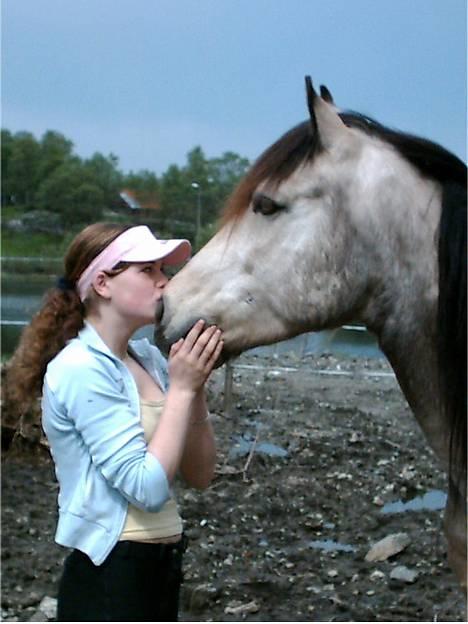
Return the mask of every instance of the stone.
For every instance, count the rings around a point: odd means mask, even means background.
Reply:
[[[25,596],[22,601],[22,606],[25,608],[37,605],[40,603],[41,599],[41,595],[40,595],[36,592],[31,592]]]
[[[219,595],[218,589],[214,586],[208,583],[204,583],[196,586],[192,591],[190,596],[189,605],[190,610],[195,613],[202,612],[205,607],[213,600]]]
[[[364,558],[368,562],[383,561],[402,551],[409,545],[411,541],[407,533],[398,533],[394,534],[391,534],[373,545]]]
[[[259,605],[255,601],[251,601],[251,602],[243,604],[237,605],[236,604],[227,606],[224,611],[227,614],[235,615],[251,613],[255,613],[259,611]]]
[[[401,581],[407,583],[413,583],[417,580],[418,576],[418,572],[414,570],[408,568],[405,566],[401,565],[396,567],[391,571],[390,575],[390,579],[395,580]]]
[[[46,595],[41,601],[37,610],[30,619],[30,621],[48,621],[54,620],[56,616],[57,606],[57,600]]]

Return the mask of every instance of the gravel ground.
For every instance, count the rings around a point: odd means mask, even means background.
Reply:
[[[440,505],[444,498],[445,478],[408,408],[385,360],[328,356],[267,358],[249,355],[236,360],[233,372],[232,400],[226,414],[224,393],[225,368],[216,371],[209,383],[209,399],[219,447],[216,478],[209,489],[201,494],[176,485],[190,543],[186,556],[180,620],[193,621],[466,621],[465,600],[447,563]],[[45,596],[52,607],[65,550],[54,544],[57,487],[51,463],[45,453],[2,454],[2,620],[7,621],[45,620],[48,616],[38,609]],[[374,544],[392,534],[404,534],[402,550],[380,561],[368,562],[365,557]],[[436,509],[430,509],[425,497],[419,510],[385,513],[391,503],[414,505],[429,493]]]

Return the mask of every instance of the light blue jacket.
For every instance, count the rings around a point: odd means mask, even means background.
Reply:
[[[55,539],[60,545],[81,549],[97,566],[103,562],[118,540],[124,525],[129,502],[141,509],[157,512],[170,497],[170,490],[165,471],[155,456],[148,452],[140,419],[139,396],[134,378],[122,361],[111,352],[91,325],[87,323],[76,338],[70,341],[48,365],[44,381],[42,405],[42,422],[50,447],[60,488],[58,497],[59,517]],[[167,364],[158,349],[145,339],[129,342],[133,354],[165,392],[168,385]]]

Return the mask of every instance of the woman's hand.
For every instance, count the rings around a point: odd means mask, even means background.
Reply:
[[[193,392],[197,392],[206,382],[223,348],[222,331],[214,325],[204,329],[206,323],[200,319],[192,328],[184,339],[181,339],[172,345],[168,361],[170,384],[172,388]]]

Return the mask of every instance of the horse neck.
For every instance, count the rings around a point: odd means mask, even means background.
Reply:
[[[416,286],[412,298],[406,293],[399,298],[394,294],[382,293],[382,298],[387,301],[391,299],[392,303],[388,305],[387,313],[364,321],[368,328],[376,334],[381,348],[391,365],[406,399],[430,445],[446,469],[448,462],[448,428],[442,417],[438,387],[438,376],[436,342],[436,330],[437,300],[427,299]]]
[[[369,299],[363,313],[362,321],[377,335],[381,347],[393,368],[400,386],[430,445],[446,466],[448,455],[447,425],[442,420],[439,398],[436,341],[436,329],[438,286],[437,234],[440,215],[440,194],[434,192],[433,186],[422,193],[423,202],[412,206],[411,222],[402,222],[402,227],[395,236],[395,222],[390,229],[393,238],[383,242],[376,251],[375,272],[369,276],[372,284]]]

